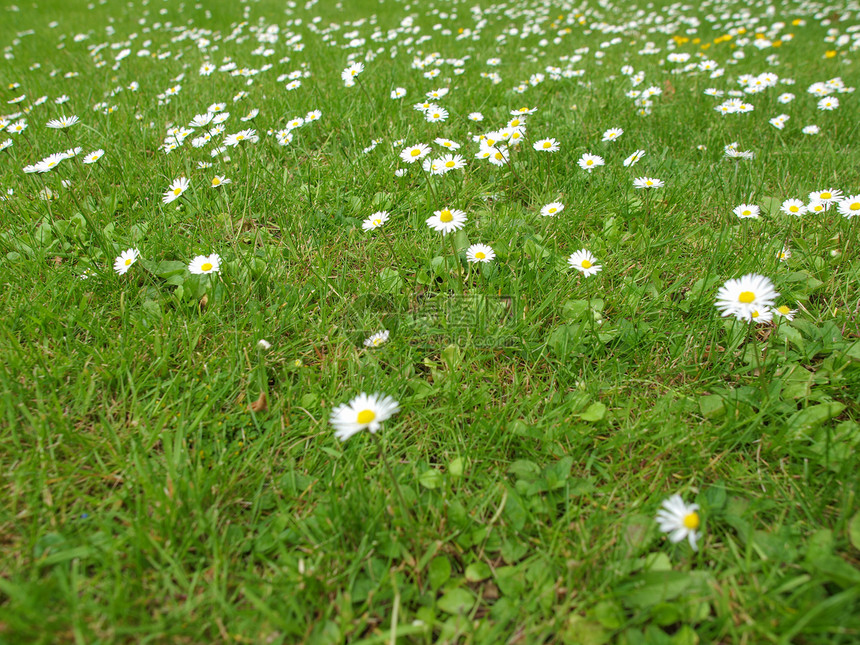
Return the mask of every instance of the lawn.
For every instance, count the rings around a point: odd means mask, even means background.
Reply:
[[[296,643],[831,644],[860,643],[860,256],[859,11],[848,3],[689,3],[377,1],[41,2],[13,5],[2,9],[0,228],[0,643]]]

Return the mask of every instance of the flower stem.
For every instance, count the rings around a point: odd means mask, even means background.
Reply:
[[[371,435],[377,444],[379,452],[380,459],[383,463],[392,481],[395,490],[400,502],[403,514],[411,520],[413,519],[407,503],[385,452],[384,444],[379,436],[375,433],[371,433]]]

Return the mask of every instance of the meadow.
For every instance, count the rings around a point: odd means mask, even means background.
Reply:
[[[623,2],[406,0],[19,2],[4,1],[0,31],[3,54],[0,130],[0,643],[312,643],[558,643],[579,645],[848,644],[860,643],[860,320],[860,110],[857,97],[860,9],[855,2]]]

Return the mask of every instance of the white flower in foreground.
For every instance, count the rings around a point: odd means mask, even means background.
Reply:
[[[190,184],[189,180],[184,177],[179,177],[172,182],[168,190],[163,193],[163,203],[167,204],[172,202],[179,198],[188,188]]]
[[[62,116],[58,119],[53,119],[49,121],[46,125],[46,127],[54,129],[63,129],[71,126],[78,123],[79,119],[77,116],[73,115],[68,117]]]
[[[467,249],[466,256],[468,262],[473,263],[488,263],[495,258],[495,252],[490,246],[478,243],[472,245]]]
[[[140,256],[139,250],[134,248],[130,248],[120,254],[115,260],[114,269],[119,275],[123,275],[128,271],[130,267]]]
[[[563,203],[557,202],[553,202],[542,207],[540,214],[546,217],[553,217],[562,211],[565,207]]]
[[[796,199],[787,199],[782,204],[780,209],[783,213],[794,216],[801,216],[807,212],[807,208],[803,201]]]
[[[602,141],[604,142],[611,141],[615,140],[623,134],[624,130],[620,128],[610,128],[603,133]]]
[[[629,167],[636,164],[645,154],[645,150],[637,150],[626,158],[623,162],[623,167]]]
[[[555,152],[559,150],[560,146],[558,142],[553,138],[549,138],[536,141],[533,145],[534,150],[549,152]]]
[[[593,275],[602,270],[602,265],[596,264],[596,259],[587,249],[582,249],[570,255],[568,259],[568,265],[581,272],[586,277]]]
[[[793,320],[797,312],[796,308],[795,310],[786,305],[782,305],[773,309],[773,314],[779,317],[784,317],[789,321]]]
[[[687,538],[693,551],[699,550],[696,541],[702,536],[698,530],[700,526],[700,519],[697,512],[700,507],[696,504],[685,505],[681,496],[676,494],[663,502],[661,510],[657,514],[656,520],[660,526],[660,530],[669,534],[669,538],[672,543],[677,543]]]
[[[85,155],[83,159],[83,164],[91,164],[97,162],[104,154],[104,149],[99,149]]]
[[[433,216],[429,217],[426,221],[427,225],[434,230],[440,232],[444,235],[463,228],[467,220],[466,214],[463,210],[445,208],[439,211],[435,211]]]
[[[416,145],[407,147],[401,151],[400,156],[403,161],[407,163],[413,163],[421,159],[431,152],[430,146],[420,143]]]
[[[594,169],[599,166],[603,166],[605,163],[604,159],[600,156],[584,153],[578,162],[579,166],[590,173]]]
[[[188,269],[191,274],[197,275],[213,273],[218,273],[220,270],[220,263],[221,259],[219,255],[213,253],[213,254],[206,256],[202,255],[194,257],[192,261],[189,264]]]
[[[373,334],[364,341],[364,346],[370,348],[376,348],[388,341],[390,332],[387,330],[383,330]]]
[[[756,205],[741,204],[733,209],[733,213],[742,219],[758,218],[760,214],[760,208]]]
[[[210,187],[215,188],[231,183],[233,183],[231,179],[227,178],[223,175],[217,175],[212,178],[210,183]]]
[[[842,199],[843,195],[841,190],[833,188],[828,188],[823,190],[811,192],[808,197],[810,201],[818,201],[824,203],[835,203]]]
[[[715,305],[722,312],[722,316],[734,316],[739,320],[748,321],[752,312],[765,310],[771,308],[779,295],[770,279],[758,274],[747,274],[739,279],[728,280],[718,291]]]
[[[633,180],[633,188],[638,189],[659,188],[664,186],[664,182],[662,180],[653,178],[645,177],[640,177]]]
[[[335,436],[342,441],[345,441],[355,434],[365,429],[375,434],[380,428],[382,423],[399,411],[399,403],[391,397],[380,393],[369,395],[363,392],[348,403],[342,404],[333,409],[330,418],[330,422],[335,428]]]
[[[845,198],[838,202],[838,212],[845,217],[849,219],[860,216],[860,194],[852,195]]]
[[[386,211],[381,211],[372,214],[362,222],[362,229],[366,231],[373,230],[382,226],[389,220],[389,213]]]
[[[229,135],[224,139],[224,145],[230,147],[236,146],[245,141],[252,143],[255,143],[259,141],[259,137],[254,129],[246,129],[237,133]]]

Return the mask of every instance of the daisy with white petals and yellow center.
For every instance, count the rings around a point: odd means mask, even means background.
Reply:
[[[381,211],[372,214],[362,222],[362,229],[366,231],[377,229],[384,225],[389,220],[389,213],[386,211]]]
[[[124,275],[135,262],[136,262],[140,255],[139,249],[131,248],[123,252],[115,259],[114,270],[120,275]]]
[[[701,536],[699,530],[701,522],[698,512],[699,508],[697,504],[686,505],[677,493],[662,503],[662,509],[658,511],[656,519],[662,531],[669,534],[669,538],[672,543],[677,543],[687,538],[691,547],[694,551],[698,550],[697,541]]]
[[[463,228],[468,218],[463,210],[445,208],[439,211],[435,211],[433,216],[429,217],[426,221],[427,225],[434,230],[440,232],[444,235]]]
[[[363,392],[348,403],[342,404],[333,409],[330,418],[330,422],[335,428],[335,434],[338,439],[345,441],[355,434],[365,429],[374,434],[381,428],[381,424],[399,411],[399,403],[391,397],[380,393],[369,395]]]
[[[203,274],[216,273],[220,272],[220,265],[221,259],[219,255],[213,253],[213,254],[206,256],[203,255],[197,256],[189,263],[188,269],[191,274],[199,275]]]

